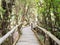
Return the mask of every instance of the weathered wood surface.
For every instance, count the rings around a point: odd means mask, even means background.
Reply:
[[[22,35],[18,41],[16,45],[40,45],[40,44],[37,39],[36,36],[35,36],[33,31],[32,31],[30,26],[26,26],[28,27],[24,27],[22,30]]]
[[[16,26],[10,31],[5,35],[4,36],[0,38],[0,44],[2,44],[6,39],[7,38],[13,33],[18,26],[19,25]]]
[[[21,24],[17,25],[10,31],[2,37],[0,39],[0,45],[10,36],[11,36],[18,27],[19,26],[23,23],[19,23]]]
[[[60,45],[60,40],[48,31],[45,29],[37,25],[38,28],[40,29],[47,35],[59,45]]]

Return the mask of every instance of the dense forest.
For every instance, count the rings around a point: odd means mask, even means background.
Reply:
[[[4,36],[7,32],[8,32],[15,26],[21,23],[22,21],[23,24],[28,25],[29,23],[29,26],[32,21],[35,25],[35,23],[40,26],[46,29],[48,29],[46,30],[50,32],[60,40],[60,0],[0,0],[0,37]],[[26,23],[27,24],[25,24],[25,23]]]

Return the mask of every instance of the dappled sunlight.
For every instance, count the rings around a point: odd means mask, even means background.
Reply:
[[[0,45],[60,45],[60,0],[0,0]]]

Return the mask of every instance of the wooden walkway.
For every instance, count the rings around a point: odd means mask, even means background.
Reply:
[[[30,26],[26,27],[25,26],[22,30],[22,35],[18,41],[16,45],[40,45],[38,41],[38,40],[34,34],[34,32],[32,31]]]

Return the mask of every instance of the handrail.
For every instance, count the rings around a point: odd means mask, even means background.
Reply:
[[[14,28],[2,37],[0,39],[0,45],[12,34],[19,25],[16,25]]]
[[[45,29],[37,25],[36,26],[40,29],[46,34],[53,40],[59,45],[60,45],[60,40],[57,38],[55,36]]]

